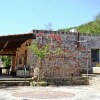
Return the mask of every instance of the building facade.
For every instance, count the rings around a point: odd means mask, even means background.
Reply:
[[[68,76],[77,76],[81,74],[79,73],[86,73],[88,70],[88,73],[92,73],[92,67],[93,67],[98,63],[100,62],[100,37],[99,35],[95,35],[82,33],[77,33],[69,32],[71,33],[65,32],[54,31],[38,30],[33,30],[29,36],[29,34],[17,35],[17,37],[21,37],[16,39],[16,35],[7,36],[3,37],[0,37],[1,38],[0,42],[2,43],[0,46],[1,49],[0,54],[3,55],[8,55],[12,56],[12,60],[11,71],[16,71],[18,76],[20,77],[20,76],[24,77],[25,75],[25,69],[26,71],[27,77],[31,77],[38,76],[38,75],[42,78],[48,77],[47,78],[53,77],[56,78],[64,78]],[[42,66],[39,68],[37,65],[36,55],[29,49],[29,47],[34,39],[36,39],[36,34],[40,33],[43,32],[48,35],[49,34],[53,33],[56,34],[62,38],[62,42],[61,47],[66,49],[72,52],[72,57],[70,60],[69,58],[64,56],[65,55],[61,55],[53,56],[52,54],[52,59],[48,58],[50,57],[45,58],[42,62]],[[3,43],[4,41],[4,45]],[[67,64],[66,62],[67,60]],[[69,66],[68,64],[69,62]],[[5,39],[2,39],[3,38]],[[22,71],[19,71],[20,70]]]

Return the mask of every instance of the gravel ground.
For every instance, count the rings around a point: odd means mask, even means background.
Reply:
[[[0,100],[100,100],[100,88],[95,87],[91,86],[62,86],[56,87],[52,86],[46,87],[40,87],[24,86],[20,86],[18,87],[0,87]]]

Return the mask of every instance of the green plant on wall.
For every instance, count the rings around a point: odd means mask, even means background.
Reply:
[[[43,44],[43,45],[36,41],[33,41],[30,47],[28,48],[31,49],[32,52],[36,55],[37,59],[37,65],[39,70],[41,66],[42,68],[42,60],[49,55],[57,55],[63,53],[63,50],[59,47],[54,48],[50,46],[52,45],[48,44]],[[38,81],[40,81],[40,73],[38,69],[38,77],[37,75]],[[45,73],[45,70],[44,71]],[[43,72],[42,71],[42,73],[43,73]]]
[[[3,66],[7,68],[9,68],[11,64],[11,57],[9,56],[5,56],[1,57],[1,59],[2,63],[3,61]]]
[[[30,47],[28,48],[30,48],[33,53],[34,51],[34,53],[37,57],[37,62],[39,66],[38,67],[39,69],[42,65],[42,59],[46,57],[46,56],[49,52],[49,47],[51,47],[47,44],[43,45],[37,42],[38,41],[33,41]],[[40,76],[38,71],[38,82],[40,80]]]
[[[44,45],[40,44],[36,41],[33,41],[30,47],[29,47],[35,54],[39,59],[41,59],[45,57],[49,50],[49,45],[48,44]]]
[[[39,82],[40,78],[40,70],[39,70],[42,66],[42,60],[46,58],[44,57],[51,57],[52,55],[56,56],[54,55],[58,55],[62,53],[63,53],[63,51],[61,47],[59,46],[61,43],[61,37],[57,36],[59,35],[51,34],[47,37],[42,33],[40,35],[39,33],[37,37],[41,37],[42,38],[38,38],[32,42],[31,46],[29,47],[34,54],[36,55],[37,59],[36,67],[37,65],[38,67],[38,76],[37,77]],[[45,39],[46,37],[46,42],[42,42],[45,41],[42,39]],[[55,42],[53,42],[54,40]],[[55,45],[56,42],[56,46]]]

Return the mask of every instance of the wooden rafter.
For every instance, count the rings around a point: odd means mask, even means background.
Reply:
[[[0,52],[2,52],[5,47],[6,49],[7,44],[8,46],[8,40],[4,45]]]
[[[8,40],[3,47],[3,50],[8,44]]]

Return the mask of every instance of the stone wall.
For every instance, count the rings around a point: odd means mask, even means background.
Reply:
[[[52,62],[51,60],[47,58],[43,61],[42,66],[40,69],[37,67],[36,66],[36,57],[33,52],[32,52],[27,48],[28,42],[27,40],[25,43],[24,42],[20,48],[19,47],[16,53],[16,66],[17,68],[23,66],[24,66],[24,58],[25,50],[27,50],[27,59],[26,66],[30,66],[31,76],[37,75],[39,73],[44,75],[41,76],[46,77],[64,77],[74,75],[78,75],[80,74],[80,67],[81,68],[81,69],[85,69],[86,72],[87,64],[87,59],[88,61],[88,66],[90,71],[91,71],[93,64],[91,61],[91,50],[94,49],[100,49],[100,36],[91,35],[85,34],[80,34],[78,38],[78,33],[73,33],[59,32],[55,31],[57,32],[52,32],[56,34],[57,34],[62,37],[62,48],[66,48],[70,51],[74,52],[77,56],[76,58],[78,58],[79,62],[79,63],[77,63],[77,66],[67,66],[67,64],[65,64],[65,58],[60,58],[62,57],[56,58],[57,57],[52,57]],[[80,48],[78,51],[77,46],[77,41],[81,42],[80,43]],[[20,64],[19,60],[21,57],[22,63]],[[36,31],[34,32],[32,33],[40,33]],[[71,62],[75,64],[74,61],[69,61]],[[79,38],[79,40],[77,39]],[[78,66],[78,64],[80,65]],[[50,35],[50,32],[49,33]],[[54,64],[55,63],[57,64]]]
[[[83,33],[85,34],[80,33],[78,37],[78,33],[70,33],[53,31],[53,34],[54,33],[58,35],[62,38],[62,45],[61,43],[62,48],[65,48],[75,53],[78,59],[77,59],[82,72],[86,72],[87,70],[87,65],[88,67],[89,73],[92,73],[92,66],[94,66],[92,62],[91,61],[91,50],[94,49],[99,49],[100,47],[100,36],[96,35],[98,36],[94,35],[88,34]],[[61,66],[49,64],[47,66],[44,62],[43,65],[44,66],[47,68],[40,69],[41,73],[46,69],[48,71],[43,75],[47,77],[48,77],[52,76],[50,77],[64,77],[69,76],[75,74],[79,74],[79,72],[76,72],[79,71],[79,69],[70,66],[65,67],[65,66],[64,62],[63,64],[61,64]],[[62,60],[56,61],[54,60],[55,62],[62,63],[64,61]],[[77,49],[77,43],[79,42],[80,49]],[[41,33],[41,31],[34,31],[34,33]],[[39,69],[36,69],[36,72],[39,72]],[[46,61],[46,63],[49,62],[49,63],[52,61],[48,60],[50,61]],[[48,34],[47,35],[51,33],[52,33],[52,32],[48,32]],[[42,42],[45,43],[45,40]],[[72,63],[74,62],[72,61],[71,61]],[[76,71],[74,70],[78,70]]]
[[[77,63],[74,62],[74,64],[71,64],[69,61],[69,63],[65,61],[65,59],[63,55],[57,55],[59,56],[55,55],[57,56],[52,55],[49,57],[44,58],[41,62],[41,64],[37,64],[40,63],[36,61],[33,63],[37,66],[34,67],[34,76],[36,76],[37,77],[39,73],[40,79],[49,78],[65,78],[69,76],[79,76],[80,74],[80,68]]]
[[[87,60],[85,58],[89,59],[88,60],[88,65],[90,72],[92,68],[92,67],[96,65],[93,65],[96,63],[91,62],[92,58],[91,57],[91,50],[96,49],[100,49],[100,36],[96,35],[98,36],[93,35],[83,34],[80,33],[79,38],[80,43],[80,47],[79,54],[81,61],[83,64],[81,64],[81,68],[86,70],[87,66]],[[71,35],[65,33],[64,35],[63,33],[63,46],[64,46],[71,49],[72,50],[77,52],[75,49],[75,43],[77,43],[77,32],[76,34],[72,33]],[[82,50],[83,49],[85,50]]]
[[[91,50],[96,49],[100,49],[100,35],[85,34],[83,33],[84,34],[80,33],[79,36],[79,41],[77,38],[78,38],[78,34],[76,33],[66,33],[66,32],[62,34],[64,35],[58,34],[63,38],[63,42],[62,46],[70,49],[71,50],[76,51],[74,52],[78,52],[79,59],[81,63],[81,68],[82,72],[86,72],[87,68],[88,65],[89,73],[92,73],[92,67],[94,67],[96,63],[97,62],[92,62],[91,54]],[[77,51],[75,48],[77,41],[78,40],[80,45],[80,50]]]

